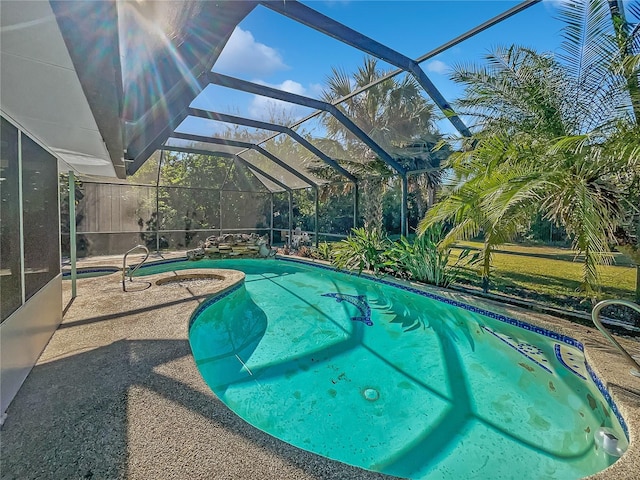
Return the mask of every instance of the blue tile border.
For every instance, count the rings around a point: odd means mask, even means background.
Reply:
[[[560,344],[555,343],[557,344],[554,345],[554,350],[556,357],[561,364],[567,369],[576,375],[580,378],[584,380],[586,380],[586,379],[583,375],[578,372],[573,368],[566,363],[561,353],[560,348],[561,348]]]
[[[192,326],[197,319],[200,314],[207,308],[217,302],[230,295],[244,286],[244,279],[234,285],[205,299],[193,312],[189,320],[188,327],[189,332]]]
[[[438,301],[512,325],[570,345],[584,352],[584,347],[582,343],[577,340],[559,333],[499,314],[454,300],[448,299],[435,294],[380,278],[367,274],[362,273],[359,276],[381,284],[393,287],[423,296]],[[585,359],[585,364],[592,379],[614,413],[624,431],[625,435],[629,440],[628,428],[618,408],[603,382],[599,379]],[[279,256],[278,260],[295,263],[346,274],[353,274],[351,272],[340,270],[332,266],[314,263],[309,261]]]
[[[98,267],[96,268],[77,268],[76,273],[78,274],[101,273],[114,273],[122,271],[117,267]],[[68,270],[61,271],[63,277],[70,277],[72,272]]]
[[[531,356],[525,352],[513,345],[508,342],[503,338],[490,329],[483,326],[481,328],[503,342],[511,348],[513,349],[549,373],[553,374],[551,369],[539,362]]]
[[[628,427],[617,406],[613,400],[605,385],[599,377],[595,373],[589,364],[585,362],[587,370],[592,380],[596,385],[606,400],[609,406],[615,415],[619,422],[627,438],[628,441],[629,439]]]

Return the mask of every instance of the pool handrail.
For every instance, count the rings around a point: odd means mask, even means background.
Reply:
[[[630,301],[617,299],[609,299],[598,302],[594,307],[592,311],[592,320],[596,326],[609,342],[614,345],[633,367],[630,372],[633,376],[640,377],[640,365],[613,337],[604,326],[600,320],[599,317],[600,312],[604,307],[612,305],[621,305],[632,309],[640,313],[640,306],[637,304]]]
[[[125,253],[123,258],[122,277],[122,288],[126,293],[126,288],[125,284],[127,271],[126,265],[126,261],[128,254],[138,249],[142,249],[145,251],[145,255],[144,259],[133,267],[129,273],[129,281],[132,281],[132,276],[142,265],[148,259],[149,255],[149,251],[147,247],[143,245],[139,244],[129,250]]]

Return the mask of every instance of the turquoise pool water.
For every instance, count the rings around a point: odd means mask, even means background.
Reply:
[[[577,343],[560,335],[544,336],[495,318],[363,278],[286,261],[252,260],[206,260],[142,267],[143,274],[186,268],[232,268],[246,272],[245,284],[194,312],[190,329],[190,343],[200,373],[218,397],[247,422],[293,445],[349,464],[402,477],[421,479],[568,479],[584,477],[607,467],[616,460],[595,446],[594,436],[600,427],[609,427],[623,443],[626,437],[614,413],[590,377]]]

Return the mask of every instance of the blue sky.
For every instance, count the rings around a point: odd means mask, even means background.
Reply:
[[[352,73],[362,62],[365,54],[268,9],[258,5],[235,30],[213,70],[219,72],[311,97],[319,96],[332,67],[338,67]],[[412,58],[416,58],[519,3],[514,1],[475,0],[419,1],[316,0],[302,2],[310,7]],[[545,51],[557,51],[561,43],[560,31],[562,24],[555,19],[558,0],[545,0],[437,56],[421,64],[423,69],[446,98],[451,101],[461,94],[461,89],[448,79],[451,66],[472,62],[481,64],[483,55],[497,45],[508,45],[515,43]],[[287,115],[299,118],[311,111],[306,109],[275,104],[271,100],[237,92],[221,87],[210,87],[192,105],[258,119],[266,119],[285,108]],[[444,131],[452,130],[444,121],[439,124]],[[396,68],[381,61],[380,66],[386,69]]]

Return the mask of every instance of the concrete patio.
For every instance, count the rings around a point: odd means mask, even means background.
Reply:
[[[8,410],[8,416],[1,430],[2,479],[146,478],[165,479],[369,479],[390,477],[348,466],[296,448],[256,429],[238,417],[216,398],[202,379],[191,356],[187,328],[190,314],[210,294],[242,280],[243,274],[228,270],[219,272],[226,279],[209,284],[202,282],[168,288],[154,284],[160,278],[176,274],[170,272],[137,279],[128,284],[130,292],[122,292],[120,273],[78,281],[78,297],[70,303],[70,281],[63,281],[65,318]],[[640,456],[640,380],[630,376],[621,358],[594,329],[484,301],[485,307],[573,336],[584,343],[588,361],[608,386],[629,426],[632,444],[625,456],[593,479],[637,479]],[[104,257],[82,262],[82,266],[118,266],[122,257]],[[636,353],[640,353],[637,343],[625,342]]]

